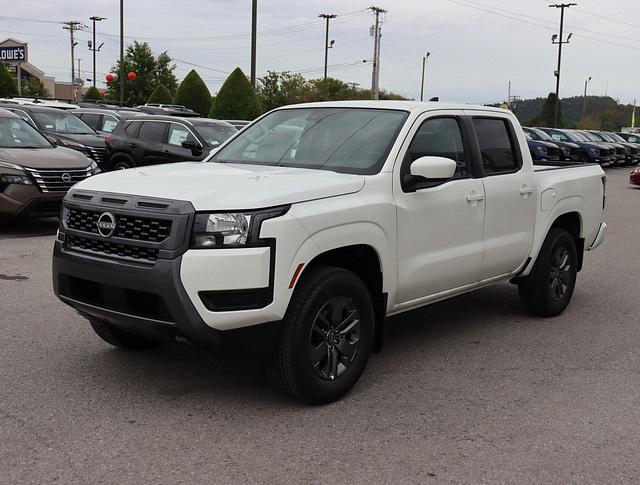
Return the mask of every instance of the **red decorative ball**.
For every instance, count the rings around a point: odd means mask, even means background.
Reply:
[[[111,73],[110,73],[106,75],[106,79],[108,83],[110,83],[116,80],[117,80],[117,74]]]
[[[134,81],[137,77],[137,74],[134,72],[129,72],[127,76],[130,81]]]

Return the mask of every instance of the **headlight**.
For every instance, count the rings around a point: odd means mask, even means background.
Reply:
[[[538,153],[538,154],[545,155],[547,154],[547,148],[542,146],[536,146],[535,148]]]
[[[570,155],[570,148],[568,147],[566,147],[562,146],[564,147],[560,147],[562,154],[566,156]]]
[[[14,164],[6,162],[0,161],[0,168],[7,168],[15,170],[24,171],[24,168],[21,166]]]
[[[599,155],[600,152],[599,149],[595,148],[591,148],[589,149],[591,153],[595,155]]]
[[[635,174],[640,173],[640,168],[635,168],[637,169],[632,170],[631,174]]]
[[[260,225],[265,220],[280,216],[288,212],[289,206],[283,206],[259,211],[209,213],[202,213],[196,214],[191,237],[190,247],[197,249],[220,248],[231,248],[266,245],[259,239]]]
[[[73,149],[81,151],[85,151],[87,147],[86,146],[76,142],[64,139],[58,138],[57,140],[61,145],[71,149]]]
[[[96,162],[95,161],[91,161],[91,163],[89,167],[91,171],[92,174],[94,175],[101,172]]]

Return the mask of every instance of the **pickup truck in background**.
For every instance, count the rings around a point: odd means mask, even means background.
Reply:
[[[535,315],[548,318],[559,314],[569,305],[586,250],[597,248],[604,239],[605,175],[599,165],[533,166],[524,134],[515,116],[508,111],[480,106],[400,101],[355,101],[305,104],[280,108],[266,114],[216,148],[205,161],[143,167],[103,174],[77,184],[66,197],[53,255],[53,287],[59,298],[85,316],[97,334],[110,344],[127,349],[147,349],[167,340],[210,346],[233,343],[243,350],[255,336],[272,351],[269,371],[272,381],[289,394],[309,403],[331,402],[346,394],[361,376],[371,352],[381,348],[385,318],[505,280],[517,283],[523,307]]]

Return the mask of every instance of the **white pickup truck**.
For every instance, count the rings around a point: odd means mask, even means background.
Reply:
[[[507,279],[517,284],[524,308],[544,318],[562,313],[571,298],[584,251],[596,248],[604,239],[605,175],[598,165],[580,164],[568,167],[534,167],[521,126],[511,112],[481,106],[382,101],[378,102],[333,102],[289,106],[267,113],[219,147],[204,161],[138,168],[102,174],[77,184],[65,198],[53,256],[53,282],[56,295],[87,318],[99,336],[113,345],[128,349],[147,349],[167,340],[210,346],[230,344],[246,347],[257,341],[272,349],[269,373],[276,384],[295,397],[315,404],[339,399],[358,381],[371,352],[381,346],[385,318]],[[188,150],[195,141],[187,138],[183,144]]]

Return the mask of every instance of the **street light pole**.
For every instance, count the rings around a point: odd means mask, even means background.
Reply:
[[[325,44],[324,72],[323,85],[323,99],[326,100],[327,98],[327,80],[328,58],[328,49],[332,47],[333,41],[329,44],[329,20],[338,17],[334,14],[320,14],[319,17],[326,19]]]
[[[586,113],[586,106],[587,86],[590,81],[591,81],[592,77],[590,75],[585,81],[584,88],[583,107],[582,113],[582,117],[584,120]]]
[[[120,67],[119,71],[120,85],[120,105],[124,107],[124,81],[125,77],[124,54],[124,0],[120,0]]]
[[[93,23],[93,42],[91,46],[91,50],[93,55],[93,79],[92,79],[94,88],[96,85],[96,52],[99,51],[103,44],[96,48],[96,21],[101,21],[107,18],[97,16],[93,16],[89,18]]]
[[[254,89],[258,88],[257,87],[256,82],[256,55],[257,33],[257,0],[252,0],[252,22],[251,45],[251,65],[250,82]]]
[[[559,116],[559,97],[560,79],[561,67],[562,45],[569,42],[572,34],[569,35],[566,41],[564,41],[563,36],[564,12],[565,9],[572,6],[577,6],[577,3],[570,3],[566,4],[557,4],[549,5],[550,8],[561,8],[560,28],[559,39],[556,43],[556,34],[552,38],[552,44],[558,44],[559,48],[558,53],[558,65],[555,73],[556,77],[556,95],[554,113],[554,127],[558,128]]]
[[[420,101],[423,101],[424,91],[425,72],[427,59],[430,57],[430,52],[427,52],[426,56],[423,57],[422,61],[422,69],[421,88]]]

